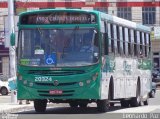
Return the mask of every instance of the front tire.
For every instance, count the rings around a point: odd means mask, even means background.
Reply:
[[[79,106],[82,108],[86,108],[88,104],[89,103],[79,103]]]
[[[70,107],[74,108],[78,107],[78,103],[74,101],[69,103]]]
[[[106,99],[102,100],[98,100],[97,102],[97,105],[98,111],[102,112],[106,112],[108,110],[109,104],[108,100]]]
[[[121,103],[121,107],[125,107],[125,108],[129,107],[129,101],[127,100],[121,100],[120,103]]]
[[[34,107],[36,112],[45,112],[46,111],[47,101],[48,100],[34,100]]]

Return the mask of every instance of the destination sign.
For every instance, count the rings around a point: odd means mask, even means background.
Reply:
[[[50,13],[46,13],[26,15],[22,16],[20,23],[23,24],[92,24],[96,22],[96,18],[95,15],[87,13],[83,13],[71,12],[52,12]]]

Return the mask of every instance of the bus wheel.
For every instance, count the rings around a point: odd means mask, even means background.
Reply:
[[[139,106],[141,102],[140,93],[140,87],[139,84],[136,90],[136,97],[131,98],[130,103],[131,106],[134,107],[138,107]]]
[[[78,107],[78,103],[74,101],[69,103],[70,107],[74,107],[72,108]]]
[[[109,107],[113,107],[114,105],[115,104],[111,102],[109,105],[111,106]]]
[[[120,103],[121,103],[121,107],[127,107],[125,108],[129,107],[129,101],[127,100],[121,100]]]
[[[143,102],[145,104],[143,105],[148,105],[148,99],[147,99]]]
[[[102,112],[106,112],[108,110],[109,106],[109,101],[106,99],[102,100],[98,100],[97,102],[97,105],[98,111]]]
[[[155,98],[155,90],[151,90],[150,94],[149,92],[149,97],[151,98]]]
[[[34,107],[36,112],[45,112],[46,111],[47,101],[48,100],[34,100]]]

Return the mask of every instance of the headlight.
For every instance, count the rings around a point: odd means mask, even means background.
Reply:
[[[27,85],[27,80],[24,80],[23,83],[25,85]]]
[[[34,83],[27,80],[25,80],[24,79],[23,84],[30,87],[33,87]]]

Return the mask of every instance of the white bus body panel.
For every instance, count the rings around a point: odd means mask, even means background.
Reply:
[[[103,72],[102,74],[101,85],[101,99],[108,99],[108,96],[109,86],[111,75],[113,78],[114,89],[113,98],[116,99],[127,98],[136,97],[136,91],[138,79],[138,76],[140,80],[141,92],[140,91],[141,96],[145,98],[150,90],[150,81],[151,75],[150,70],[144,70],[138,69],[138,59],[125,58],[117,57],[115,59],[115,70],[111,73],[107,72]]]

